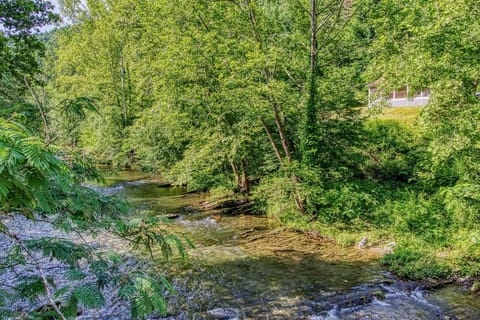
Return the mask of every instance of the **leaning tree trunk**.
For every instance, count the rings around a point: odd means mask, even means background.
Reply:
[[[241,192],[245,194],[248,194],[250,191],[250,187],[248,177],[248,160],[244,158],[241,161],[242,170],[241,185]]]
[[[230,165],[232,169],[232,171],[234,178],[234,182],[236,186],[240,188],[240,178],[239,176],[237,167],[234,161],[232,160],[230,160]]]

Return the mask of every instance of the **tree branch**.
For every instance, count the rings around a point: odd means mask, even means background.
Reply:
[[[22,239],[21,239],[16,235],[9,232],[5,230],[0,230],[0,233],[2,233],[11,239],[15,241],[18,245],[32,261],[35,268],[37,270],[42,281],[42,284],[45,290],[46,296],[51,306],[60,318],[62,320],[67,320],[66,318],[57,305],[53,295],[49,287],[48,281],[43,269],[40,264],[40,263],[34,255],[25,245]]]

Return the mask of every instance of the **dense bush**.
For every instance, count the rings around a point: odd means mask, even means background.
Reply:
[[[402,277],[413,280],[417,280],[427,278],[432,278],[437,279],[444,278],[451,274],[451,271],[447,265],[437,262],[430,254],[416,250],[410,249],[397,249],[394,253],[388,254],[382,258],[382,263],[390,268],[394,272]]]
[[[419,155],[421,152],[421,145],[419,144],[417,135],[409,128],[393,120],[374,120],[365,122],[365,129],[363,134],[364,144],[361,146],[364,159],[359,165],[359,169],[366,178],[378,181],[383,181],[405,183],[412,182],[415,178],[414,174],[416,166],[419,160]]]

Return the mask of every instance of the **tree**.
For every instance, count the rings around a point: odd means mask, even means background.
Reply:
[[[48,1],[32,0],[21,1],[11,0],[2,0],[0,4],[0,23],[2,27],[0,34],[0,59],[1,63],[0,72],[1,76],[0,107],[0,116],[17,120],[29,125],[36,126],[43,112],[25,98],[30,86],[35,81],[34,76],[39,70],[37,57],[43,53],[44,45],[34,33],[42,26],[58,21],[59,17],[51,12],[53,7]]]
[[[160,218],[127,219],[122,202],[101,195],[83,185],[86,179],[99,179],[99,175],[92,164],[82,156],[61,152],[52,145],[44,100],[39,101],[37,87],[44,93],[44,84],[38,80],[40,68],[37,58],[43,54],[44,46],[34,33],[37,29],[59,19],[51,11],[52,7],[49,2],[35,0],[9,1],[0,1],[0,20],[2,24],[0,48],[0,76],[2,83],[0,95],[0,106],[2,110],[0,121],[0,215],[4,218],[21,216],[32,222],[46,221],[56,228],[71,232],[91,232],[102,230],[111,232],[129,241],[132,245],[145,247],[151,251],[153,245],[158,245],[166,256],[171,255],[175,247],[184,255],[183,242],[175,236],[158,229]],[[93,308],[102,307],[106,303],[101,291],[107,286],[116,286],[121,298],[132,300],[132,318],[141,318],[154,311],[166,313],[166,303],[163,293],[165,289],[173,290],[163,279],[153,278],[143,270],[123,272],[119,269],[121,262],[119,255],[103,256],[87,245],[57,238],[53,236],[27,240],[23,235],[12,230],[6,220],[2,219],[0,232],[12,245],[0,262],[0,268],[11,269],[22,273],[13,286],[0,285],[0,318],[14,318],[21,315],[9,308],[15,300],[38,299],[46,304],[37,310],[21,310],[22,316],[41,317],[64,319],[77,317],[77,307]],[[61,109],[73,122],[74,116],[83,119],[87,110],[95,111],[90,100],[85,98],[75,98],[62,101]],[[57,281],[56,274],[48,274],[41,260],[42,255],[61,264],[53,267],[68,274],[71,283],[63,286]],[[81,261],[88,262],[87,267],[81,267]]]
[[[400,4],[387,1],[377,3],[364,1],[371,9],[369,22],[375,31],[375,40],[372,48],[376,56],[369,71],[370,79],[383,77],[386,90],[408,83],[413,91],[428,88],[432,90],[432,102],[423,110],[420,122],[424,134],[428,139],[428,155],[419,170],[420,178],[435,186],[450,185],[463,181],[475,181],[479,173],[475,158],[479,155],[477,145],[479,134],[476,124],[478,117],[479,103],[475,95],[480,77],[478,55],[480,50],[474,44],[480,37],[478,21],[479,13],[477,4],[471,1],[461,1],[453,3],[449,1],[441,1],[434,3],[409,1]],[[383,74],[377,71],[384,70]]]

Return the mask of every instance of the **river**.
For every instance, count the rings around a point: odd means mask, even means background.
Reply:
[[[341,247],[332,242],[284,230],[275,221],[262,216],[242,215],[215,219],[208,213],[201,213],[185,209],[191,204],[202,199],[205,195],[185,193],[181,188],[167,188],[157,180],[136,172],[118,172],[107,176],[107,187],[102,191],[112,194],[118,194],[129,201],[142,214],[162,215],[175,213],[180,216],[166,229],[187,236],[195,243],[196,248],[189,250],[189,258],[185,262],[177,259],[167,263],[160,259],[155,261],[160,272],[167,272],[178,293],[170,299],[170,319],[211,319],[218,318],[231,319],[435,319],[480,319],[480,297],[472,295],[462,288],[451,286],[433,290],[424,290],[414,283],[397,280],[378,264],[378,255],[366,250]]]

